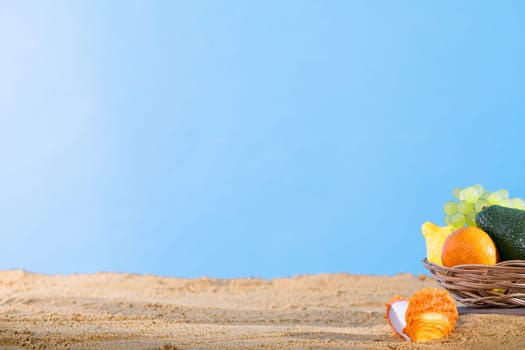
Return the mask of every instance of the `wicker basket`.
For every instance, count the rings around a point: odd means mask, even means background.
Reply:
[[[504,261],[494,265],[481,265],[477,264],[465,265],[460,265],[449,268],[431,263],[424,259],[423,264],[431,273],[431,275],[438,283],[442,287],[449,291],[455,298],[459,302],[467,306],[487,308],[491,307],[496,308],[502,308],[525,307],[525,260],[516,260]]]

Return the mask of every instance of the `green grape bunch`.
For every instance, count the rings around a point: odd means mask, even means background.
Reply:
[[[445,223],[455,228],[460,228],[466,225],[469,226],[477,227],[475,219],[477,213],[492,205],[497,205],[510,208],[525,210],[525,201],[520,198],[510,198],[508,190],[502,189],[493,192],[487,191],[480,183],[466,188],[455,188],[453,191],[453,196],[456,200],[448,201],[444,204],[443,209],[445,216]]]

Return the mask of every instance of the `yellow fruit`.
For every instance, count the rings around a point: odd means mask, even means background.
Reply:
[[[432,263],[439,265],[443,265],[441,257],[442,253],[442,249],[445,241],[448,236],[454,231],[454,228],[450,226],[441,227],[436,225],[431,222],[425,222],[421,228],[422,233],[425,239],[427,251],[427,260]]]
[[[476,264],[495,265],[499,260],[499,252],[494,242],[488,234],[479,228],[473,227],[464,227],[455,231],[447,237],[443,246],[441,257],[444,266],[449,267],[462,264]]]

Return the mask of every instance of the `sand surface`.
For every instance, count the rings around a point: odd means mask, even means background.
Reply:
[[[461,315],[455,333],[446,339],[424,344],[405,342],[393,336],[384,318],[384,303],[395,294],[410,295],[419,288],[438,285],[428,277],[403,274],[388,277],[339,274],[312,275],[270,280],[256,279],[182,279],[130,274],[100,273],[87,275],[53,276],[34,274],[22,271],[0,271],[0,349],[7,349],[302,349],[525,349],[525,316],[474,314]]]

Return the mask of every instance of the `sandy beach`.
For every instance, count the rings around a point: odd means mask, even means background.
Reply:
[[[517,316],[469,313],[461,315],[454,333],[448,338],[423,344],[405,342],[393,336],[384,318],[384,303],[395,294],[410,295],[418,289],[438,285],[428,277],[403,274],[388,277],[339,274],[310,275],[268,280],[252,278],[226,280],[205,278],[187,279],[116,273],[100,273],[84,275],[42,275],[16,270],[0,271],[0,345],[2,349],[272,349],[519,349],[525,344],[525,316]]]

